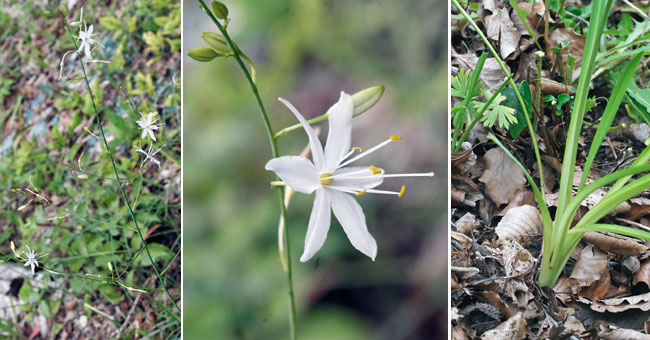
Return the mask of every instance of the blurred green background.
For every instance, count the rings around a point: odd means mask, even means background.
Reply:
[[[308,119],[323,113],[337,100],[341,89],[351,94],[374,85],[387,86],[382,100],[372,109],[354,120],[353,144],[367,149],[395,133],[405,138],[401,143],[393,143],[356,165],[377,165],[391,173],[435,171],[435,178],[387,179],[382,188],[397,191],[403,183],[407,187],[405,197],[366,194],[358,198],[365,212],[368,226],[380,246],[375,263],[353,248],[335,218],[324,246],[310,262],[299,263],[313,197],[296,193],[289,209],[288,225],[291,233],[299,333],[301,339],[447,339],[447,63],[447,3],[427,0],[391,1],[298,0],[250,1],[223,1],[230,9],[229,33],[257,65],[259,88],[275,131],[297,122],[290,112],[275,100],[280,96],[289,99]],[[198,1],[185,1],[183,22],[184,184],[184,338],[189,339],[288,339],[286,277],[281,268],[277,249],[278,195],[268,186],[274,175],[263,168],[271,156],[270,146],[247,81],[233,59],[219,59],[202,64],[187,57],[187,49],[207,46],[201,39],[201,32],[218,30],[198,6]],[[280,154],[298,154],[308,142],[304,130],[297,130],[279,139]],[[327,133],[327,122],[322,122],[322,139]]]

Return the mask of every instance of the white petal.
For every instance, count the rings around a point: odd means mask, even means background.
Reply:
[[[321,248],[325,241],[330,225],[331,220],[330,201],[328,193],[322,188],[318,188],[316,191],[314,202],[305,239],[304,251],[300,259],[301,262],[305,262],[312,258],[317,251]]]
[[[354,107],[352,99],[348,94],[341,92],[340,98],[332,112],[328,117],[329,125],[329,129],[327,141],[324,151],[326,169],[330,172],[336,168],[341,162],[350,149],[351,145],[351,124]]]
[[[273,171],[290,187],[296,191],[307,194],[311,194],[314,190],[320,186],[320,182],[319,173],[315,166],[306,158],[298,156],[285,156],[272,159],[266,164],[265,169]]]
[[[90,44],[86,44],[85,46],[85,50],[84,50],[86,58],[87,59],[91,59],[91,55]]]
[[[345,168],[341,168],[335,171],[332,175],[336,176],[347,173],[354,172],[356,173],[350,176],[355,178],[352,178],[347,179],[344,177],[334,178],[330,186],[356,188],[365,189],[369,189],[374,188],[378,186],[383,183],[383,178],[379,176],[373,174],[372,170],[367,167],[347,167]],[[357,177],[366,177],[364,178],[356,178]]]
[[[326,189],[330,195],[331,205],[334,214],[342,226],[350,241],[355,248],[371,258],[374,262],[377,252],[377,245],[375,240],[368,230],[366,225],[365,216],[359,204],[349,195],[345,193],[333,190]]]
[[[315,167],[319,170],[324,170],[324,166],[325,164],[324,160],[323,149],[318,137],[313,129],[296,108],[289,102],[283,98],[279,98],[280,102],[286,106],[294,115],[299,121],[302,125],[306,132],[308,136],[313,160]]]
[[[144,129],[143,130],[141,135],[141,139],[144,139],[146,137],[147,133],[147,129],[146,128]]]
[[[149,129],[147,129],[148,132],[151,139],[155,142],[156,140],[153,130]]]

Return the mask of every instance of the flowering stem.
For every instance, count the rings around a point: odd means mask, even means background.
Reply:
[[[121,181],[111,152],[105,136],[99,113],[96,107],[94,97],[85,69],[81,54],[77,51],[76,53],[78,58],[89,94],[95,115],[97,125],[99,126],[101,138],[108,154],[118,185],[122,197],[128,209],[144,248],[151,263],[155,273],[162,287],[179,314],[181,311],[178,306],[167,289],[165,283],[160,274],[155,264],[134,214],[133,210],[122,186],[119,182]],[[77,41],[75,40],[64,14],[60,8],[60,4],[57,0],[57,9],[75,47],[75,50],[78,49]],[[178,320],[178,316],[172,313],[169,313],[177,320]]]
[[[203,0],[198,0],[202,8],[218,28],[233,52],[233,57],[242,70],[250,86],[256,101],[268,135],[271,146],[273,157],[277,158],[279,155],[277,144],[272,127],[257,88],[256,82],[252,79],[251,75],[243,62],[238,48],[235,46],[225,28],[220,23]],[[296,319],[295,302],[292,279],[292,271],[290,242],[288,229],[285,225],[284,231],[285,249],[285,260],[287,268],[287,281],[288,287],[289,309],[290,339],[296,339]],[[284,197],[285,187],[279,186],[279,197],[281,209],[281,216],[286,224],[287,218],[286,206],[284,202]],[[276,175],[276,181],[280,180]]]

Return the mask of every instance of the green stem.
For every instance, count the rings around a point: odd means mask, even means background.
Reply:
[[[489,99],[483,106],[481,112],[475,116],[471,123],[468,125],[458,141],[455,144],[452,151],[457,152],[461,149],[462,144],[471,132],[473,128],[478,122],[483,115],[487,109],[500,93],[503,89],[510,78],[509,76],[501,85],[497,90]]]
[[[245,66],[238,50],[225,29],[209,9],[203,0],[198,0],[202,7],[206,13],[218,28],[225,39],[228,45],[234,53],[233,56],[243,72],[248,81],[255,98],[265,126],[271,146],[273,157],[278,158],[279,154],[276,140],[268,117],[262,101],[256,84],[248,70]],[[291,249],[288,229],[285,225],[284,232],[286,261],[287,267],[287,278],[289,305],[290,339],[296,339],[296,317],[295,302],[292,279]],[[286,224],[286,207],[284,203],[284,187],[278,187],[281,210],[281,214]],[[276,175],[276,181],[280,179]]]
[[[128,209],[144,248],[148,256],[159,282],[179,314],[181,311],[178,306],[167,289],[165,283],[160,274],[151,255],[144,238],[126,194],[123,188],[119,183],[121,181],[111,152],[101,123],[100,115],[96,107],[94,97],[83,62],[81,54],[76,52],[81,68],[95,114],[96,122],[99,126],[102,139],[110,160],[122,198]],[[75,40],[64,14],[60,11],[60,3],[57,2],[57,8],[64,24],[75,47],[75,50],[78,49],[77,41]],[[172,316],[177,319],[179,318],[172,313]]]

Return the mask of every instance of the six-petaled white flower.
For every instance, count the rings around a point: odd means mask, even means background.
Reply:
[[[148,160],[153,163],[160,167],[160,161],[154,158],[153,156],[159,152],[165,145],[162,146],[155,151],[152,152],[153,145],[150,145],[149,149],[148,150],[144,150],[139,147],[135,147],[136,151],[141,153],[145,156],[145,160]]]
[[[37,267],[38,263],[37,259],[39,255],[29,248],[29,246],[25,245],[29,251],[30,252],[23,251],[27,258],[25,263],[24,266],[30,266],[31,264],[31,269],[33,276],[35,272],[35,267]]]
[[[365,193],[390,194],[401,197],[404,192],[404,185],[399,192],[373,189],[383,182],[384,178],[395,177],[433,176],[433,173],[396,174],[385,174],[383,170],[374,166],[366,167],[346,167],[347,165],[360,159],[401,137],[393,136],[374,147],[354,157],[350,157],[360,148],[351,148],[351,137],[353,102],[348,94],[341,92],[340,98],[329,118],[329,130],[326,145],[324,149],[313,129],[293,105],[284,99],[279,99],[298,119],[308,135],[313,161],[299,156],[285,156],[273,159],[266,164],[265,169],[274,171],[285,183],[295,191],[307,194],[316,193],[306,235],[304,249],[300,262],[306,262],[323,246],[330,226],[331,212],[333,212],[354,247],[374,260],[377,253],[377,243],[368,230],[362,208],[350,194],[359,196]]]
[[[88,60],[92,59],[91,50],[92,44],[99,44],[99,42],[94,39],[92,35],[97,35],[97,33],[93,33],[94,27],[92,24],[88,28],[85,22],[84,24],[84,29],[80,29],[78,37],[78,41],[80,41],[79,47],[77,51],[78,52],[84,51],[85,57]]]
[[[150,138],[154,141],[157,141],[154,134],[154,130],[158,130],[160,128],[155,123],[157,120],[156,115],[158,114],[155,112],[150,112],[146,117],[140,112],[142,119],[135,122],[141,127],[139,128],[143,129],[142,133],[141,138],[144,139],[148,133]]]

